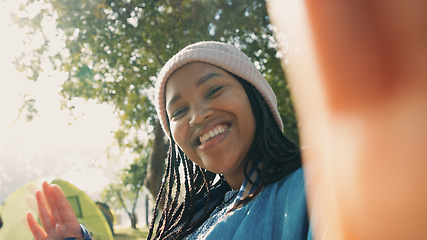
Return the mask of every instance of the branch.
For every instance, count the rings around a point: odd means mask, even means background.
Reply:
[[[131,214],[128,210],[122,197],[119,191],[116,192],[119,198],[120,203],[124,209],[125,211],[128,215],[129,216],[131,216]]]

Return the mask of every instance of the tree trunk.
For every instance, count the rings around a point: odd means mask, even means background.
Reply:
[[[133,229],[137,229],[136,224],[137,226],[138,220],[137,215],[135,213],[131,213],[130,215],[129,213],[129,217],[131,221],[131,226]]]
[[[145,218],[146,226],[149,226],[150,225],[149,220],[149,209],[148,211],[149,205],[149,199],[147,194],[145,194]]]
[[[147,174],[145,179],[144,184],[153,196],[155,200],[158,194],[162,181],[163,174],[164,172],[165,160],[168,148],[168,144],[164,140],[164,133],[162,128],[159,122],[157,122],[154,129],[155,133],[153,148],[153,150],[149,159],[147,167]]]
[[[120,192],[117,192],[118,197],[121,205],[126,212],[131,222],[131,226],[133,229],[137,229],[136,224],[137,226],[138,220],[136,213],[135,214],[136,203],[138,199],[138,194],[139,190],[138,188],[137,196],[136,196],[132,210],[132,212],[130,212],[127,208]]]

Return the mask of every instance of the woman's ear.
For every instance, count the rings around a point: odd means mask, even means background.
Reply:
[[[427,43],[427,2],[415,0],[392,0],[387,2],[363,0],[327,0],[323,1],[309,0],[267,1],[269,12],[283,56],[283,65],[286,69],[293,95],[300,128],[304,162],[317,162],[317,167],[308,169],[306,174],[309,203],[317,223],[316,239],[427,239],[427,232],[423,230],[427,223],[427,194],[425,169],[427,169],[427,123]],[[329,231],[323,232],[327,226]]]

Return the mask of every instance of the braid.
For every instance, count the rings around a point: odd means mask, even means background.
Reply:
[[[161,185],[159,192],[156,199],[156,203],[153,211],[153,215],[150,226],[148,234],[147,239],[151,239],[153,233],[154,227],[155,222],[157,218],[159,210],[159,206],[162,201],[164,201],[165,196],[165,192],[166,180],[164,180]],[[175,154],[171,144],[169,147],[168,153],[168,157],[166,169],[164,176],[166,176],[163,178],[167,179],[170,175],[171,163],[172,163],[171,156]],[[156,230],[157,234],[160,230],[161,224],[159,224]],[[164,215],[162,215],[159,221],[160,222],[164,222]]]
[[[157,227],[155,232],[154,239],[182,239],[192,232],[204,223],[216,206],[220,204],[226,191],[230,189],[228,185],[222,178],[215,182],[217,174],[208,171],[194,164],[182,151],[176,144],[170,135],[170,144],[168,154],[166,170],[156,203],[147,239],[152,239],[154,232],[154,224],[159,214],[160,203],[163,201],[163,210]],[[213,200],[211,196],[211,189],[218,187],[222,188],[220,195],[213,206],[209,207]],[[202,209],[196,209],[196,201],[205,197],[207,202]],[[201,211],[201,215],[196,219],[194,219],[197,211]],[[181,186],[184,186],[185,190],[181,197]],[[179,167],[182,165],[181,173],[185,176],[181,177]]]

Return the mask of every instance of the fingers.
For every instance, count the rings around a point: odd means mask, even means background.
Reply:
[[[63,221],[63,222],[76,221],[77,223],[77,220],[74,212],[64,193],[60,187],[55,185],[51,187],[52,192],[52,196],[55,200],[58,212],[59,215]]]
[[[59,186],[53,185],[50,190],[51,190],[51,194],[56,204],[57,208],[58,214],[62,220],[62,224],[56,225],[65,236],[81,236],[81,231],[79,223],[75,214],[63,191]]]
[[[39,216],[43,226],[46,231],[46,233],[49,233],[53,231],[54,229],[55,223],[52,217],[51,213],[48,209],[44,196],[41,191],[37,191],[36,194],[37,201],[38,205]]]
[[[72,207],[68,201],[64,193],[60,187],[56,185],[51,185],[46,182],[42,184],[46,198],[46,199],[50,208],[51,216],[53,224],[47,226],[46,230],[48,233],[52,231],[59,235],[64,237],[81,236],[81,232],[80,225],[75,215],[74,211]]]
[[[71,206],[61,188],[56,185],[51,185],[45,181],[43,184],[43,191],[37,191],[36,195],[40,219],[43,227],[39,225],[31,213],[27,213],[27,220],[31,230],[36,240],[59,239],[66,237],[76,237],[81,236],[81,231],[79,223]]]
[[[27,221],[31,231],[33,235],[35,240],[42,240],[46,239],[47,234],[46,233],[42,227],[38,224],[36,220],[32,214],[28,212],[27,215]]]
[[[57,204],[58,199],[55,198],[52,191],[52,187],[49,183],[45,182],[43,184],[43,188],[44,194],[50,209],[52,216],[53,220],[56,224],[60,224],[64,221],[63,220],[59,212],[59,210]],[[66,202],[66,197],[65,200]]]

